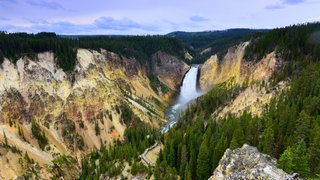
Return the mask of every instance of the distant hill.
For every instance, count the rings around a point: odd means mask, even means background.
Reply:
[[[231,29],[219,31],[214,31],[192,32],[188,32],[178,31],[167,34],[167,36],[174,37],[179,39],[193,49],[200,53],[205,57],[201,57],[205,59],[213,54],[217,53],[220,57],[226,52],[228,48],[235,45],[240,43],[242,41],[246,41],[251,39],[252,37],[260,35],[269,31],[268,29],[252,29],[242,28],[240,29]]]

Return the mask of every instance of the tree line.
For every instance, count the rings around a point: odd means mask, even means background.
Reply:
[[[305,23],[307,24],[294,25],[283,28],[278,28],[271,31],[251,40],[253,42],[246,48],[245,59],[250,60],[260,60],[264,56],[272,51],[276,50],[279,55],[283,58],[288,61],[294,60],[298,58],[303,59],[307,57],[310,60],[318,60],[320,56],[320,36],[319,32],[320,28],[320,23]]]
[[[61,36],[54,34],[56,33],[42,32],[37,34],[17,33],[7,33],[2,31],[0,34],[0,59],[2,63],[4,57],[8,58],[14,63],[22,56],[33,56],[37,53],[48,51],[53,51],[57,58],[58,64],[64,71],[72,71],[75,65],[76,57],[76,50],[79,48],[85,48],[100,51],[101,48],[117,53],[122,56],[135,58],[144,65],[150,66],[152,54],[160,50],[177,57],[182,60],[184,60],[184,51],[189,49],[181,41],[176,38],[163,36],[102,36]]]

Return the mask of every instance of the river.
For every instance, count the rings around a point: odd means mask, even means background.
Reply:
[[[161,130],[162,134],[166,133],[177,121],[180,115],[195,98],[196,98],[203,94],[197,90],[197,81],[198,69],[199,65],[192,65],[190,69],[185,75],[182,85],[181,85],[179,94],[176,99],[174,103],[166,110],[166,116],[167,122]],[[154,167],[155,163],[150,161],[147,157],[147,153],[157,146],[159,142],[155,141],[155,143],[153,146],[146,148],[142,155],[141,155],[143,160],[149,165]]]
[[[198,69],[199,65],[192,65],[190,69],[186,74],[181,85],[179,94],[176,99],[173,105],[170,106],[166,111],[166,116],[167,122],[163,128],[161,129],[161,133],[163,134],[167,132],[177,121],[182,112],[183,112],[192,101],[201,95],[203,94],[197,90],[197,81]]]

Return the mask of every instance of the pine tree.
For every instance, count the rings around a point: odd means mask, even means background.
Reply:
[[[19,124],[18,127],[18,132],[19,136],[22,136],[22,132]]]
[[[316,124],[312,131],[313,133],[313,139],[311,141],[309,149],[311,157],[311,164],[310,162],[312,173],[313,171],[315,175],[317,173],[316,171],[319,166],[319,171],[320,169],[320,126],[317,124]],[[319,173],[318,171],[319,175],[320,175],[320,170]]]
[[[100,128],[98,122],[99,121],[95,121],[95,128],[96,136],[100,135]]]
[[[225,151],[228,147],[227,140],[225,136],[223,135],[221,135],[219,140],[218,141],[214,151],[213,158],[213,168],[216,168],[218,165],[219,161],[223,155]]]
[[[241,126],[237,126],[237,128],[234,133],[233,136],[235,136],[236,139],[238,144],[239,144],[239,147],[243,145],[245,142],[245,138],[243,130]],[[235,121],[238,121],[238,119],[235,119]]]
[[[192,177],[189,165],[187,162],[186,167],[184,174],[184,179],[187,180],[192,180]]]
[[[31,160],[29,156],[27,151],[26,150],[25,155],[24,157],[27,162],[27,163],[31,163]]]
[[[3,133],[5,142],[5,147],[8,147],[8,142],[6,134],[3,129]]]
[[[197,164],[197,160],[196,155],[197,157],[195,150],[192,150],[191,153],[189,163],[189,165],[190,169],[189,167],[192,177],[192,179],[195,179],[196,177]]]
[[[267,126],[265,130],[263,131],[262,136],[262,143],[261,141],[262,147],[262,152],[267,154],[272,155],[272,150],[274,146],[273,147],[274,141],[274,135],[273,126],[271,121],[270,119],[267,123]]]
[[[296,121],[296,128],[294,133],[297,140],[304,139],[306,141],[309,134],[310,128],[311,117],[303,110],[302,110],[299,115],[299,117]]]
[[[230,141],[230,146],[229,146],[231,150],[233,150],[239,147],[239,145],[235,136],[233,136],[231,142]]]
[[[293,160],[292,159],[293,165],[293,171],[297,172],[303,177],[307,177],[311,174],[309,166],[310,155],[308,151],[305,143],[304,140],[301,140],[293,146],[292,150]]]
[[[198,156],[197,163],[197,176],[199,180],[206,179],[208,179],[210,176],[210,166],[209,151],[207,146],[204,140],[202,144],[201,144]]]
[[[278,167],[282,169],[288,173],[291,173],[293,168],[293,157],[292,152],[290,147],[289,145],[285,151],[284,151],[279,160],[279,162]]]
[[[163,161],[164,160],[163,155],[163,151],[161,147],[158,155],[157,163],[159,160],[159,163]]]
[[[185,172],[185,171],[187,163],[188,163],[187,160],[188,160],[187,157],[186,145],[183,145],[181,152],[181,156],[180,160],[181,158],[180,162],[181,160],[180,165],[180,175],[183,180]]]
[[[177,157],[176,156],[176,149],[174,145],[174,143],[172,140],[169,147],[170,147],[170,153],[168,155],[168,165],[171,165],[169,166],[174,167],[176,164]]]

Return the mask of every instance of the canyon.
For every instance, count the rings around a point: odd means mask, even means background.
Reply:
[[[18,159],[26,154],[41,166],[51,166],[53,160],[64,154],[73,155],[80,165],[81,157],[96,147],[100,147],[102,142],[106,145],[113,144],[118,140],[122,141],[125,130],[128,126],[121,117],[119,110],[122,106],[128,106],[136,116],[145,123],[158,128],[165,122],[164,115],[164,107],[168,106],[170,96],[178,89],[183,77],[189,66],[174,57],[162,52],[155,53],[153,60],[157,62],[155,66],[155,75],[166,85],[172,89],[168,92],[155,92],[150,85],[146,67],[141,65],[133,58],[129,58],[101,49],[101,52],[85,49],[78,49],[76,67],[72,72],[65,72],[57,66],[54,52],[39,53],[35,58],[21,57],[15,65],[5,58],[0,69],[0,113],[1,131],[0,139],[3,143],[6,135],[9,145],[23,151],[22,155],[15,156],[9,153],[4,153],[6,158],[18,157],[9,161],[21,167],[16,168],[3,160],[1,164],[7,168],[1,168],[0,172],[2,178],[9,179],[16,177],[25,173],[27,162],[17,163]],[[38,144],[32,132],[32,122],[37,123],[42,131],[46,134],[49,143],[43,150]],[[42,177],[49,176],[44,167],[40,173]],[[76,172],[68,178],[76,177]],[[99,128],[99,134],[95,131]]]
[[[170,98],[174,92],[178,91],[185,75],[190,68],[187,64],[173,56],[160,51],[156,52],[152,57],[153,64],[152,68],[160,82],[170,88],[170,92],[155,92],[150,85],[150,80],[147,75],[147,68],[139,63],[133,58],[129,58],[101,49],[101,52],[85,49],[78,49],[76,66],[73,72],[65,72],[56,65],[54,53],[50,52],[39,53],[36,58],[22,57],[14,65],[7,59],[5,59],[0,70],[1,94],[0,107],[1,130],[8,138],[8,143],[26,153],[40,165],[45,166],[52,165],[53,160],[63,154],[73,155],[80,166],[81,156],[91,151],[95,147],[101,147],[101,138],[104,145],[112,144],[118,140],[122,141],[124,137],[124,132],[127,127],[117,109],[125,104],[145,123],[158,128],[165,124],[164,107],[168,107]],[[229,48],[228,52],[220,62],[215,54],[199,67],[199,90],[206,92],[215,85],[223,83],[250,84],[257,84],[249,87],[227,106],[214,112],[221,117],[230,112],[235,114],[251,107],[251,112],[259,114],[263,106],[275,95],[277,91],[258,91],[257,82],[267,81],[279,62],[273,52],[257,63],[246,62],[243,58],[245,47],[250,43],[246,42],[234,47]],[[49,145],[44,149],[40,148],[31,131],[31,121],[37,122],[42,130],[48,137]],[[26,172],[22,167],[17,169],[12,166],[5,165],[5,169],[0,170],[4,177],[13,177],[21,175]],[[259,100],[257,104],[255,97],[248,98],[252,91],[257,91]],[[186,106],[184,102],[176,116],[175,120]],[[41,170],[41,177],[50,176],[48,172]],[[99,128],[100,133],[96,135],[95,128]],[[19,135],[19,129],[23,131],[23,136]],[[76,171],[69,177],[76,177]],[[166,127],[173,126],[174,120]],[[0,139],[4,141],[4,136],[0,135]],[[8,153],[5,157],[14,157]],[[177,104],[181,103],[178,96]],[[191,86],[186,83],[185,87]],[[195,87],[193,91],[197,91]]]

